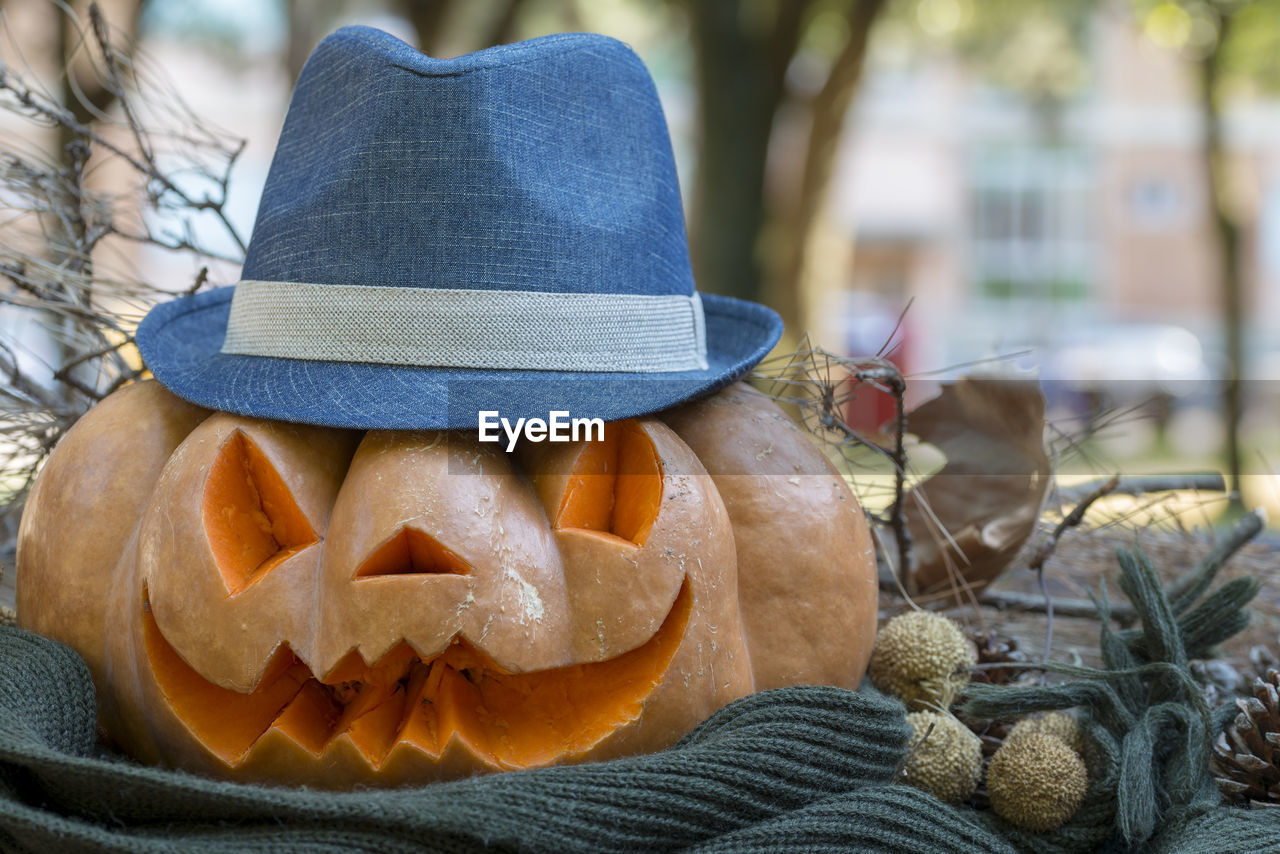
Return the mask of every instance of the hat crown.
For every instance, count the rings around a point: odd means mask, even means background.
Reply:
[[[447,60],[430,59],[390,35],[369,28],[348,26],[321,42],[299,77],[264,191],[243,271],[245,280],[574,293],[689,294],[694,292],[678,185],[664,116],[648,71],[628,46],[602,35],[572,34],[546,37]]]

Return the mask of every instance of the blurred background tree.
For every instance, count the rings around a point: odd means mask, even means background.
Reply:
[[[1227,142],[1228,101],[1237,95],[1280,91],[1280,3],[1275,0],[1133,0],[1133,8],[1143,32],[1157,45],[1171,51],[1195,68],[1201,129],[1202,167],[1216,233],[1217,275],[1225,355],[1222,397],[1228,481],[1234,495],[1233,510],[1240,513],[1244,507],[1240,494],[1246,453],[1240,436],[1246,401],[1246,316],[1250,309],[1245,282],[1243,237],[1249,217],[1241,185],[1242,178],[1232,164]]]
[[[1064,105],[1089,87],[1091,32],[1099,15],[1132,15],[1139,30],[1155,45],[1170,51],[1194,69],[1196,84],[1195,102],[1201,128],[1200,158],[1216,236],[1215,290],[1219,293],[1219,319],[1225,356],[1221,390],[1227,476],[1235,513],[1243,509],[1241,490],[1246,454],[1241,434],[1246,401],[1246,349],[1248,302],[1243,237],[1252,214],[1240,196],[1250,194],[1240,185],[1249,179],[1234,168],[1227,142],[1227,112],[1231,98],[1280,92],[1280,1],[1261,0],[987,0],[981,3],[951,0],[896,3],[894,15],[915,19],[923,44],[941,37],[967,66],[996,85],[1027,98],[1035,112],[1042,145],[1063,144],[1062,112]]]
[[[812,229],[827,199],[835,157],[846,126],[846,118],[862,74],[872,27],[887,4],[882,0],[678,0],[690,20],[699,99],[698,162],[690,225],[696,279],[708,290],[745,299],[766,301],[780,313],[794,335],[806,324],[801,295]],[[779,172],[770,195],[767,178],[771,154]]]

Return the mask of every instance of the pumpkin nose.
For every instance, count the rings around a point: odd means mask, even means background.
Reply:
[[[357,569],[356,579],[395,575],[447,574],[468,575],[472,573],[471,565],[431,536],[411,528],[402,528],[377,550]]]

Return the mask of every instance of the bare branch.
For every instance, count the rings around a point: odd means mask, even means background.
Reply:
[[[1116,474],[1095,487],[1078,503],[1074,509],[1057,524],[1049,536],[1034,549],[1028,567],[1042,573],[1044,565],[1052,554],[1063,534],[1069,529],[1079,526],[1083,521],[1087,510],[1098,500],[1114,492],[1120,484],[1120,477]]]
[[[147,308],[174,291],[110,267],[125,255],[117,251],[131,242],[188,255],[199,270],[190,293],[206,284],[209,259],[239,262],[245,244],[225,210],[231,173],[245,142],[211,128],[182,103],[161,74],[139,74],[141,55],[112,29],[96,4],[90,4],[87,21],[77,20],[69,4],[50,0],[60,11],[61,97],[29,70],[0,61],[0,110],[9,112],[9,122],[27,130],[0,138],[0,221],[6,232],[0,247],[0,306],[9,307],[18,321],[0,333],[0,515],[18,512],[36,470],[64,431],[93,403],[141,375],[132,333]],[[220,235],[197,233],[196,220],[218,222]],[[240,255],[215,250],[208,241],[234,244]]]
[[[1246,544],[1258,535],[1265,526],[1266,514],[1260,509],[1244,515],[1211,551],[1192,568],[1173,580],[1166,589],[1171,600],[1176,600],[1190,592],[1195,584],[1203,578],[1207,570],[1215,570],[1223,565]],[[980,604],[1030,612],[1046,612],[1046,600],[1042,595],[987,589],[980,596]],[[1098,612],[1092,601],[1077,599],[1058,599],[1053,604],[1054,611],[1060,615],[1076,617],[1096,617]],[[1123,625],[1133,622],[1137,617],[1131,606],[1121,603],[1111,605],[1112,618]]]
[[[799,409],[801,420],[817,438],[836,447],[851,470],[858,452],[868,450],[892,463],[895,500],[884,523],[892,531],[897,552],[895,583],[910,593],[915,593],[912,583],[911,537],[908,529],[903,500],[908,469],[906,442],[905,380],[896,366],[881,357],[852,358],[840,356],[812,345],[806,335],[794,352],[765,360],[758,365],[753,376],[777,402]],[[846,422],[843,411],[861,387],[892,395],[895,406],[892,445],[888,448],[861,434]]]
[[[1138,496],[1153,492],[1188,491],[1222,492],[1226,490],[1225,478],[1218,472],[1205,472],[1201,473],[1145,475],[1127,475],[1117,476],[1118,482],[1109,494],[1117,494]],[[1057,494],[1064,503],[1078,502],[1095,490],[1103,481],[1093,481],[1060,489]]]

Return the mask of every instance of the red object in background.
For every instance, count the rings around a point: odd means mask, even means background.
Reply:
[[[851,310],[845,322],[845,351],[852,357],[866,357],[881,353],[905,375],[908,371],[909,343],[910,336],[906,320],[899,311],[893,311],[885,301],[867,293],[850,298]],[[848,398],[843,410],[845,422],[857,432],[871,438],[892,433],[892,429],[883,430],[896,417],[896,404],[892,395],[871,384],[850,379],[847,386],[839,391]]]
[[[896,404],[892,395],[871,384],[850,379],[847,392],[850,396],[844,408],[844,419],[849,426],[859,433],[871,438],[892,433],[892,428],[886,429],[896,415]]]

